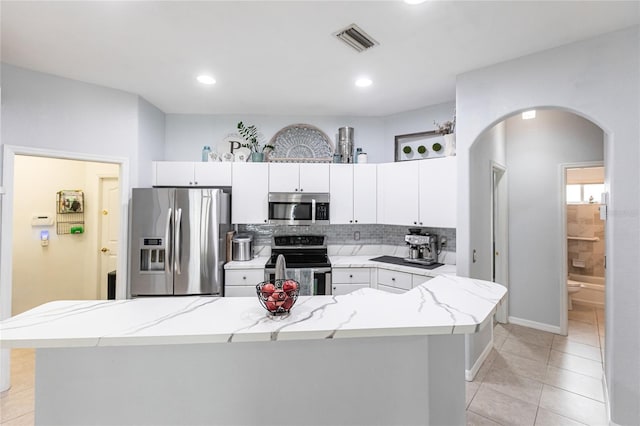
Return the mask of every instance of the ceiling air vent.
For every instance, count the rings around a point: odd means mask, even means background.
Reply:
[[[357,51],[361,52],[380,44],[372,38],[360,28],[357,25],[353,24],[335,33],[335,36]]]

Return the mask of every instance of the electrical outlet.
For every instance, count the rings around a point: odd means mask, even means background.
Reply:
[[[356,241],[360,240],[360,231],[355,231],[354,234],[354,240]]]
[[[445,238],[447,237],[440,237],[440,247],[441,249],[446,246],[447,239]]]

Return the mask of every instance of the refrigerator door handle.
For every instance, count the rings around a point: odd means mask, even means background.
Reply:
[[[314,223],[316,222],[316,201],[317,200],[313,199],[311,201],[312,208],[311,206],[311,222]]]
[[[168,207],[167,219],[165,229],[165,237],[164,242],[166,251],[165,268],[165,272],[172,272],[172,266],[171,268],[173,251],[172,249],[173,241],[171,241],[171,229],[172,209]]]
[[[182,248],[181,249],[182,242],[181,227],[182,208],[178,208],[177,211],[175,230],[176,239],[175,244],[175,259],[176,273],[181,274],[181,254]]]
[[[201,276],[208,278],[209,276],[209,267],[208,263],[210,258],[209,255],[209,244],[210,246],[209,236],[212,210],[211,209],[212,198],[210,194],[203,197],[203,214],[201,217],[201,240],[200,253],[202,261],[201,262]]]

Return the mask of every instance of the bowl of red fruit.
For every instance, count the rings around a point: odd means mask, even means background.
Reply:
[[[271,314],[278,315],[289,313],[298,296],[299,290],[299,282],[289,279],[277,279],[272,282],[262,282],[256,285],[256,290],[258,298],[262,306]]]

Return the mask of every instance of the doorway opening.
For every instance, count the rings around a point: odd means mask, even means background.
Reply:
[[[497,163],[492,160],[491,169],[491,224],[492,258],[492,281],[503,285],[508,288],[508,215],[507,182],[506,167]],[[498,308],[494,318],[501,323],[508,323],[508,293],[505,299]]]
[[[15,315],[52,300],[97,299],[106,299],[108,291],[107,272],[117,270],[117,261],[120,214],[119,164],[25,155],[15,155],[14,160],[12,241],[12,291],[11,312]],[[61,194],[79,194],[80,199],[72,213],[59,206]],[[34,175],[41,177],[37,185],[32,184]]]

